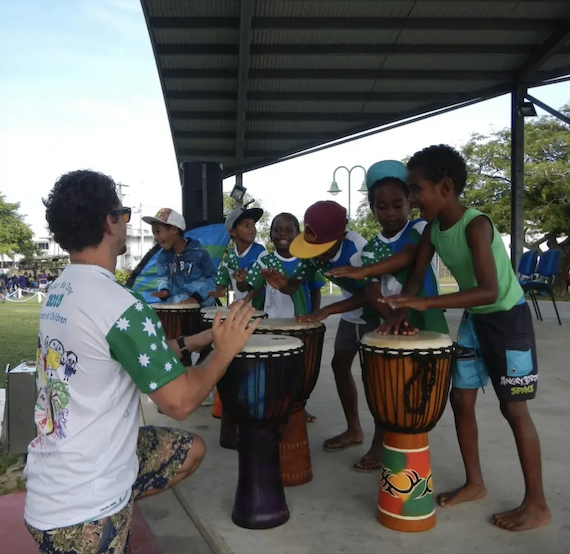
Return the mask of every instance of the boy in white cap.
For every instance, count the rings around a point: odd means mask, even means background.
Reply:
[[[234,247],[227,253],[219,267],[216,278],[216,285],[209,294],[214,297],[225,296],[227,288],[231,287],[234,292],[236,301],[244,298],[249,292],[245,280],[249,270],[261,255],[267,255],[266,247],[254,241],[257,233],[256,224],[261,218],[264,212],[261,208],[246,208],[240,207],[230,212],[226,219],[225,224],[227,230],[234,242]],[[261,295],[252,299],[252,305],[259,310],[263,310],[264,299]]]
[[[214,306],[214,299],[208,294],[215,285],[216,268],[208,253],[201,245],[199,241],[184,238],[186,223],[184,217],[179,213],[169,208],[162,208],[153,216],[142,217],[143,221],[151,225],[154,238],[156,242],[163,250],[159,255],[157,260],[158,288],[152,295],[168,303],[198,303],[201,307]]]

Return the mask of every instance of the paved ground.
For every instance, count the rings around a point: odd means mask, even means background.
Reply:
[[[333,340],[338,318],[329,318],[321,376],[309,404],[310,411],[318,415],[318,420],[309,426],[314,478],[310,484],[285,490],[292,518],[285,526],[268,531],[248,531],[235,527],[230,518],[237,477],[237,453],[219,448],[219,422],[211,417],[209,408],[201,408],[182,425],[199,433],[207,443],[209,452],[197,475],[178,486],[174,492],[215,553],[249,554],[259,552],[309,554],[325,553],[392,554],[415,551],[424,553],[453,554],[499,553],[503,554],[570,554],[570,520],[568,513],[570,482],[567,476],[568,462],[567,450],[570,427],[568,397],[570,382],[567,353],[570,321],[570,304],[560,304],[564,325],[558,327],[551,304],[544,302],[542,308],[545,321],[535,323],[539,346],[540,368],[540,391],[538,399],[530,405],[542,442],[546,492],[553,512],[553,522],[549,528],[522,534],[514,534],[492,527],[488,521],[491,513],[515,507],[522,500],[523,482],[514,442],[508,426],[502,418],[492,388],[480,395],[478,406],[481,457],[489,491],[488,497],[483,501],[449,510],[438,509],[438,522],[435,530],[417,535],[393,532],[379,525],[375,520],[378,474],[361,475],[349,468],[365,451],[367,445],[328,455],[320,448],[323,440],[344,429],[344,423],[330,367]],[[192,523],[181,513],[168,518],[168,511],[180,508],[161,496],[146,500],[142,509],[163,551],[170,554],[184,540],[184,552],[208,552]],[[449,407],[435,430],[430,433],[433,475],[436,492],[460,485],[463,480],[463,470]],[[354,371],[361,392],[360,413],[368,441],[371,436],[372,420],[363,396],[359,367],[355,362]],[[157,414],[154,405],[145,399],[143,405],[147,423],[179,425]],[[454,335],[461,315],[458,311],[450,311],[448,317]],[[157,533],[168,539],[172,550],[164,548]]]

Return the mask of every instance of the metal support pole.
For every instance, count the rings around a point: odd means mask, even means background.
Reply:
[[[235,181],[236,186],[244,188],[243,187],[243,173],[240,171],[238,171],[235,176],[236,178],[236,183]],[[243,200],[239,201],[236,200],[236,204],[241,207],[242,205],[243,207]]]
[[[512,91],[511,98],[511,262],[516,272],[520,258],[522,255],[524,243],[524,199],[524,117],[519,108],[520,105],[524,100],[526,93],[526,88],[518,86]]]

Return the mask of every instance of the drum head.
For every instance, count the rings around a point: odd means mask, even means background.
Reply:
[[[220,306],[218,307],[210,307],[201,309],[201,316],[204,321],[213,321],[214,318],[217,312],[220,311],[222,316],[222,321],[226,318],[231,308],[224,306]],[[262,311],[256,310],[253,315],[251,319],[261,318],[265,317],[266,314]]]
[[[450,347],[454,344],[448,335],[427,331],[420,331],[414,335],[381,335],[373,332],[365,334],[360,341],[363,345],[381,349],[413,351],[424,350],[437,350]]]
[[[282,331],[286,331],[318,328],[323,326],[323,322],[302,322],[298,321],[294,318],[269,318],[259,322],[258,329],[270,330],[273,329]]]
[[[284,335],[279,335],[261,334],[257,335],[253,334],[249,339],[248,342],[242,351],[242,354],[265,353],[283,353],[303,348],[303,343],[300,339]]]
[[[193,310],[200,310],[200,306],[197,302],[196,304],[150,304],[154,309],[174,311]]]

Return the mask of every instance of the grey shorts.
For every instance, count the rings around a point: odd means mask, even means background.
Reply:
[[[358,352],[360,339],[367,333],[372,332],[377,328],[379,324],[357,324],[341,319],[338,328],[334,344],[335,351],[343,351]]]

